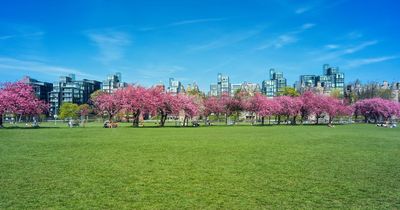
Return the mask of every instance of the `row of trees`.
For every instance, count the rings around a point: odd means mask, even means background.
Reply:
[[[228,123],[228,117],[233,116],[237,117],[244,112],[254,120],[259,120],[263,125],[266,118],[275,117],[279,125],[282,121],[293,124],[298,121],[302,122],[314,116],[316,124],[320,123],[320,118],[327,118],[330,124],[337,116],[363,116],[366,122],[386,121],[396,117],[400,117],[400,103],[378,98],[361,100],[351,106],[344,101],[330,96],[318,95],[311,92],[306,92],[299,96],[281,96],[271,99],[259,94],[252,96],[245,92],[238,92],[233,98],[226,94],[219,97],[204,97],[199,94],[189,95],[180,94],[176,95],[168,93],[157,87],[149,88],[138,86],[129,86],[110,94],[99,91],[92,95],[91,100],[92,107],[85,105],[78,106],[74,104],[65,103],[60,114],[60,118],[64,118],[76,116],[87,116],[92,109],[101,116],[107,116],[111,122],[118,115],[124,115],[127,119],[131,118],[133,126],[139,126],[139,120],[141,116],[158,116],[160,120],[160,126],[164,126],[169,116],[183,116],[184,125],[188,125],[191,118],[196,117],[202,117],[206,123],[210,116],[225,117],[225,122]],[[21,82],[3,84],[0,90],[0,127],[3,123],[2,119],[4,114],[29,117],[41,115],[48,112],[49,106],[36,98],[32,87]]]
[[[95,94],[92,98],[93,103],[98,113],[107,115],[110,121],[119,113],[132,118],[133,126],[139,126],[139,117],[142,115],[160,116],[160,126],[164,126],[168,116],[173,116],[184,115],[184,124],[188,126],[188,120],[196,116],[204,117],[206,123],[208,118],[212,114],[218,118],[221,116],[225,116],[225,122],[228,123],[228,117],[233,116],[239,117],[240,113],[246,112],[250,116],[254,116],[254,120],[259,119],[263,125],[266,117],[276,117],[278,125],[284,120],[286,123],[296,124],[298,117],[301,123],[313,115],[316,124],[320,123],[320,118],[327,118],[329,123],[333,122],[334,118],[341,116],[363,115],[367,119],[374,119],[375,122],[379,120],[388,120],[393,117],[400,117],[400,106],[398,102],[394,102],[382,99],[372,99],[362,100],[353,105],[346,104],[346,101],[329,96],[315,94],[311,92],[307,92],[300,96],[281,96],[271,99],[259,94],[252,96],[245,92],[238,92],[233,98],[226,94],[219,97],[202,97],[198,95],[193,96],[180,94],[174,95],[165,92],[158,88],[146,88],[138,86],[128,86],[130,87],[118,90],[111,94],[102,92]],[[367,106],[371,100],[380,106]]]

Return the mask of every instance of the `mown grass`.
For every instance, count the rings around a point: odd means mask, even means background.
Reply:
[[[350,125],[331,128],[323,126],[222,126],[191,128],[132,128],[125,126],[115,129],[102,129],[97,123],[84,128],[0,129],[0,209],[35,209],[39,208],[60,209],[192,209],[215,208],[230,209],[292,208],[356,208],[393,209],[400,208],[400,129],[379,128],[371,125]]]

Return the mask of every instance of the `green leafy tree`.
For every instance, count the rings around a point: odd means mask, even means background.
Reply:
[[[287,96],[296,97],[301,95],[296,91],[296,89],[292,87],[284,87],[279,93],[280,96]]]
[[[66,119],[70,118],[75,119],[78,117],[79,111],[79,106],[77,104],[71,103],[63,103],[61,107],[60,108],[60,116],[58,116],[62,119]]]

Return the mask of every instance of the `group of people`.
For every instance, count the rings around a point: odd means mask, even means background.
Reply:
[[[105,121],[103,125],[104,128],[117,128],[118,127],[118,123],[115,123],[111,121]]]
[[[397,126],[397,124],[396,123],[392,123],[387,122],[383,123],[379,123],[375,126],[379,127],[392,128],[396,128]]]

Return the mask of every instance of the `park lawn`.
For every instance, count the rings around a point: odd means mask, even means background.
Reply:
[[[324,126],[221,126],[190,128],[167,127],[163,128],[132,128],[125,125],[115,129],[103,129],[99,125],[82,128],[0,129],[0,209],[31,209],[36,208],[61,209],[183,209],[221,208],[226,209],[298,208],[351,208],[400,209],[400,129],[379,128],[372,125],[349,125],[332,128]]]

